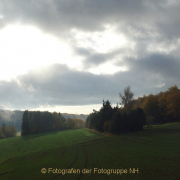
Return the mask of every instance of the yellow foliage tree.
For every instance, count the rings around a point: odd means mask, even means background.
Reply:
[[[159,100],[158,100],[161,113],[164,117],[168,117],[166,116],[171,115],[174,117],[176,117],[180,115],[179,112],[180,114],[180,89],[175,85],[173,86],[172,87],[168,89],[168,91],[163,92],[159,98]]]
[[[155,118],[155,119],[158,118],[159,110],[158,101],[158,97],[155,95],[149,94],[151,95],[147,96],[142,105],[143,108],[145,112],[146,116],[151,116]]]
[[[176,117],[180,117],[180,92],[175,92],[177,93],[169,94],[167,97],[167,113],[170,114],[172,114],[176,119]]]
[[[52,126],[53,131],[54,130],[58,130],[62,129],[64,125],[63,121],[59,115],[57,114],[59,113],[54,112],[53,114],[53,118],[54,122]]]

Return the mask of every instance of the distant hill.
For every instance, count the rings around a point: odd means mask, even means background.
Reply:
[[[24,111],[17,110],[13,111],[9,110],[4,110],[0,109],[0,125],[1,127],[4,122],[6,126],[13,126],[19,131],[21,130],[22,118]]]
[[[4,122],[6,126],[11,126],[11,125],[15,127],[18,131],[22,131],[21,130],[22,119],[24,111],[18,110],[10,111],[12,110],[4,110],[0,109],[0,125],[1,127]],[[88,115],[81,114],[79,115],[80,114],[75,114],[61,113],[61,114],[65,119],[69,118],[76,119],[81,119],[85,121]]]
[[[77,114],[73,114],[63,113],[62,114],[66,120],[68,118],[77,119],[81,119],[85,121],[88,115],[80,114],[81,115]]]

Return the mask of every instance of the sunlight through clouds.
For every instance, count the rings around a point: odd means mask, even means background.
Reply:
[[[126,45],[128,42],[126,38],[126,37],[119,33],[116,33],[116,28],[112,26],[108,25],[106,25],[104,31],[98,31],[90,33],[88,32],[83,32],[75,28],[71,30],[71,32],[74,36],[74,37],[77,42],[77,47],[80,47],[92,49],[94,51],[100,53],[108,53],[116,49]]]
[[[100,74],[113,74],[119,71],[128,71],[128,68],[125,66],[121,66],[123,67],[113,65],[113,63],[111,62],[107,62],[103,64],[98,66],[98,67],[93,68],[89,69],[89,73],[90,71],[91,73],[99,75]]]
[[[171,41],[167,39],[163,40],[165,41],[159,42],[153,42],[148,46],[147,50],[150,52],[159,52],[168,54],[175,50],[179,48],[180,44],[180,39],[177,39],[173,41]]]
[[[57,112],[61,111],[59,112],[64,113],[81,114],[77,112],[81,112],[83,114],[88,114],[93,111],[93,109],[97,110],[97,111],[101,109],[102,104],[94,104],[90,105],[76,106],[59,106],[55,105],[55,106],[50,105],[47,103],[43,104],[45,105],[39,105],[39,107],[31,109],[29,110],[34,110],[47,111],[47,110],[51,112]],[[112,105],[115,106],[115,104]],[[83,108],[83,113],[82,111]]]
[[[36,67],[45,66],[55,63],[66,64],[70,65],[72,67],[76,67],[77,64],[79,64],[75,59],[71,60],[73,55],[70,48],[65,42],[61,41],[54,37],[48,34],[44,34],[40,30],[36,28],[31,26],[9,25],[4,28],[4,29],[0,31],[0,43],[1,41],[0,48],[1,49],[0,56],[1,63],[0,72],[0,79],[9,79],[18,75],[26,73],[29,70]]]

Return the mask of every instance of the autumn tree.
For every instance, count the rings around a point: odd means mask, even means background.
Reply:
[[[162,93],[161,94],[158,101],[159,103],[160,112],[163,117],[164,117],[165,121],[165,122],[169,122],[174,121],[179,119],[179,112],[180,104],[179,106],[180,94],[180,89],[175,85],[167,89],[169,90]]]
[[[53,114],[53,120],[52,129],[55,130],[62,130],[63,128],[64,123],[62,117],[61,119],[61,115],[60,117],[59,114],[55,112]]]
[[[123,96],[120,92],[119,94],[120,100],[120,105],[124,105],[124,108],[128,114],[129,112],[133,107],[132,101],[133,99],[134,94],[130,91],[130,86],[127,86],[124,90],[124,94]]]
[[[84,128],[85,126],[85,122],[81,119],[75,119],[76,124],[76,128]]]
[[[75,129],[76,127],[76,125],[74,119],[69,118],[67,119],[66,120],[66,125],[68,129]]]
[[[4,136],[8,138],[11,137],[15,137],[17,134],[17,129],[13,126],[6,126],[6,130],[4,135],[6,135]]]
[[[167,114],[173,114],[171,115],[175,118],[179,118],[180,116],[180,92],[175,92],[177,93],[169,94],[167,97]]]
[[[155,123],[157,123],[161,121],[162,119],[162,117],[160,115],[160,110],[158,100],[158,96],[150,94],[151,95],[147,96],[142,105],[143,108],[145,112],[146,116],[152,116],[153,118]]]
[[[145,95],[142,96],[144,97],[138,97],[138,98],[133,100],[133,109],[142,108],[143,110],[143,104],[147,96]]]

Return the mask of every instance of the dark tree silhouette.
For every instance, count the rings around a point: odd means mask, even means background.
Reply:
[[[21,133],[22,137],[23,135],[27,135],[30,134],[30,128],[29,117],[29,113],[27,109],[25,112],[24,110],[22,121],[22,129]]]

